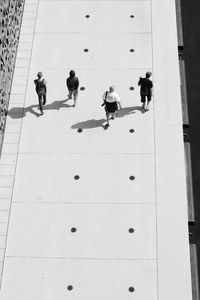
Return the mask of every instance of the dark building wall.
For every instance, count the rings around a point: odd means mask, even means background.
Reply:
[[[198,0],[188,1],[190,0],[181,0],[182,16],[183,33],[184,45],[184,56],[186,72],[187,97],[188,101],[189,122],[190,124],[189,138],[191,146],[192,169],[193,177],[194,204],[195,208],[195,225],[189,227],[192,234],[191,238],[191,242],[196,243],[198,251],[198,256],[199,264],[198,262],[199,273],[200,275],[200,59],[199,55],[200,43],[200,1]]]

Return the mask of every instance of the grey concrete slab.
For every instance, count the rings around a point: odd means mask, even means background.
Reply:
[[[81,205],[68,205],[64,204],[60,205],[54,204],[50,205],[46,204],[31,204],[27,203],[16,204],[12,205],[11,220],[9,227],[9,234],[6,254],[9,256],[30,257],[61,257],[73,259],[77,258],[124,259],[156,259],[156,236],[155,209],[155,205],[87,205],[89,204]],[[134,233],[129,232],[130,228],[134,228]],[[76,228],[76,232],[71,232],[72,228]],[[48,221],[53,219],[53,223]],[[145,219],[145,222],[140,221]]]
[[[97,33],[102,32],[108,33],[119,32],[130,33],[137,32],[151,32],[151,26],[150,1],[124,1],[122,6],[120,1],[81,1],[73,1],[69,2],[65,1],[59,2],[59,6],[56,1],[40,1],[38,15],[38,19],[36,29],[36,33],[45,32],[45,33],[78,32],[80,33],[93,32]],[[48,9],[49,17],[46,21],[46,10]],[[112,12],[112,18],[107,17],[110,12]],[[71,14],[73,11],[73,18],[71,18]]]
[[[51,202],[62,203],[66,202],[75,203],[140,203],[155,203],[155,186],[154,159],[153,155],[127,155],[111,154],[101,155],[97,154],[73,155],[47,155],[43,154],[39,155],[35,154],[29,155],[25,154],[18,157],[18,165],[16,173],[15,186],[13,201],[37,202]],[[77,180],[74,178],[77,174],[80,178]],[[134,176],[134,180],[130,180],[130,176]],[[31,185],[31,192],[27,187]]]
[[[28,296],[30,300],[38,299],[39,300],[52,300],[58,297],[62,299],[68,298],[80,300],[85,299],[91,300],[111,299],[122,300],[120,299],[129,300],[133,295],[135,299],[146,299],[153,300],[157,297],[156,274],[156,266],[154,261],[99,261],[87,260],[85,261],[79,260],[45,259],[38,259],[30,258],[26,259],[20,258],[6,258],[4,269],[5,269],[1,294],[4,300],[8,300],[14,293],[16,297],[21,298]],[[129,292],[129,287],[134,287],[135,292]],[[73,285],[73,290],[69,291],[67,287]],[[23,289],[26,285],[26,291]]]

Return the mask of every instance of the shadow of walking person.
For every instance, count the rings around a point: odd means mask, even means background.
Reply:
[[[104,127],[103,123],[107,120],[105,119],[100,119],[98,120],[92,119],[88,120],[80,122],[79,122],[71,126],[72,129],[91,129],[100,127],[104,128]]]
[[[14,107],[9,110],[7,115],[13,119],[18,119],[23,118],[28,114],[26,113],[30,113],[36,116],[36,117],[40,117],[41,115],[40,113],[35,111],[39,106],[36,104],[35,105],[31,105],[26,107]],[[46,105],[42,108],[45,110],[58,110],[61,108],[69,108],[74,106],[64,103],[68,100],[58,100]]]
[[[14,107],[9,110],[7,115],[13,119],[19,119],[23,118],[28,114],[26,113],[30,113],[36,116],[37,117],[38,117],[42,114],[36,112],[36,111],[33,109],[38,107],[38,105],[33,105],[29,106],[24,108],[25,107]]]
[[[79,122],[71,126],[72,129],[91,129],[101,127],[104,129],[108,129],[107,128],[104,124],[106,121],[106,119],[100,119],[98,120],[92,119],[84,121],[80,122]],[[130,107],[125,107],[118,110],[117,114],[117,118],[121,118],[126,116],[129,115],[136,113],[136,111],[141,111],[142,113],[142,110],[140,106],[134,106]]]
[[[124,107],[119,110],[118,110],[117,114],[117,118],[121,118],[126,116],[129,115],[136,113],[136,111],[141,111],[142,113],[142,108],[139,106],[133,106],[131,107]]]
[[[62,108],[69,108],[74,106],[72,105],[70,105],[66,103],[69,99],[65,99],[67,100],[58,100],[53,102],[49,104],[47,104],[42,108],[45,110],[58,110]]]

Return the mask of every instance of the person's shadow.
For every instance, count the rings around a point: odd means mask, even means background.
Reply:
[[[13,119],[18,119],[23,118],[28,114],[26,113],[30,113],[36,116],[36,117],[40,117],[41,115],[40,113],[36,111],[39,107],[39,106],[37,103],[36,105],[32,105],[25,107],[14,107],[9,110],[7,115]],[[62,108],[69,108],[74,106],[66,103],[69,99],[64,99],[66,100],[58,100],[53,102],[49,104],[44,105],[43,108],[44,112],[46,110],[58,110]]]
[[[131,107],[125,107],[120,109],[117,113],[117,118],[121,118],[126,116],[128,115],[135,114],[137,110],[138,111],[142,112],[142,110],[140,106],[133,106]]]
[[[72,125],[71,128],[74,129],[91,129],[101,127],[105,129],[107,128],[104,124],[106,121],[106,119],[97,119],[99,120],[94,119],[90,119],[90,120],[83,121]],[[136,111],[141,111],[142,113],[142,110],[140,106],[134,106],[130,107],[125,107],[120,109],[117,113],[117,118],[121,118],[126,116],[129,115],[136,113]]]
[[[97,120],[93,119],[89,119],[91,120],[87,120],[85,121],[79,122],[71,126],[72,129],[91,129],[100,127],[104,128],[105,126],[103,125],[106,120],[107,119],[99,119]]]

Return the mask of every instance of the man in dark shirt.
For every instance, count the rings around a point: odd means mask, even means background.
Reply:
[[[75,75],[75,71],[73,70],[71,70],[69,74],[70,75],[67,79],[66,82],[68,89],[69,92],[68,99],[72,99],[73,96],[74,100],[74,105],[73,105],[75,108],[77,100],[78,96],[78,92],[79,82],[78,78]]]
[[[43,105],[47,104],[46,103],[47,84],[46,80],[43,77],[43,76],[42,72],[38,72],[37,76],[38,78],[34,80],[35,88],[36,88],[36,92],[38,96],[39,103],[39,107],[42,115],[43,115]]]
[[[153,83],[152,82],[149,78],[150,78],[152,74],[151,72],[147,72],[145,78],[140,77],[138,84],[140,87],[140,92],[142,105],[142,109],[149,109],[149,104],[151,100],[152,94]]]

